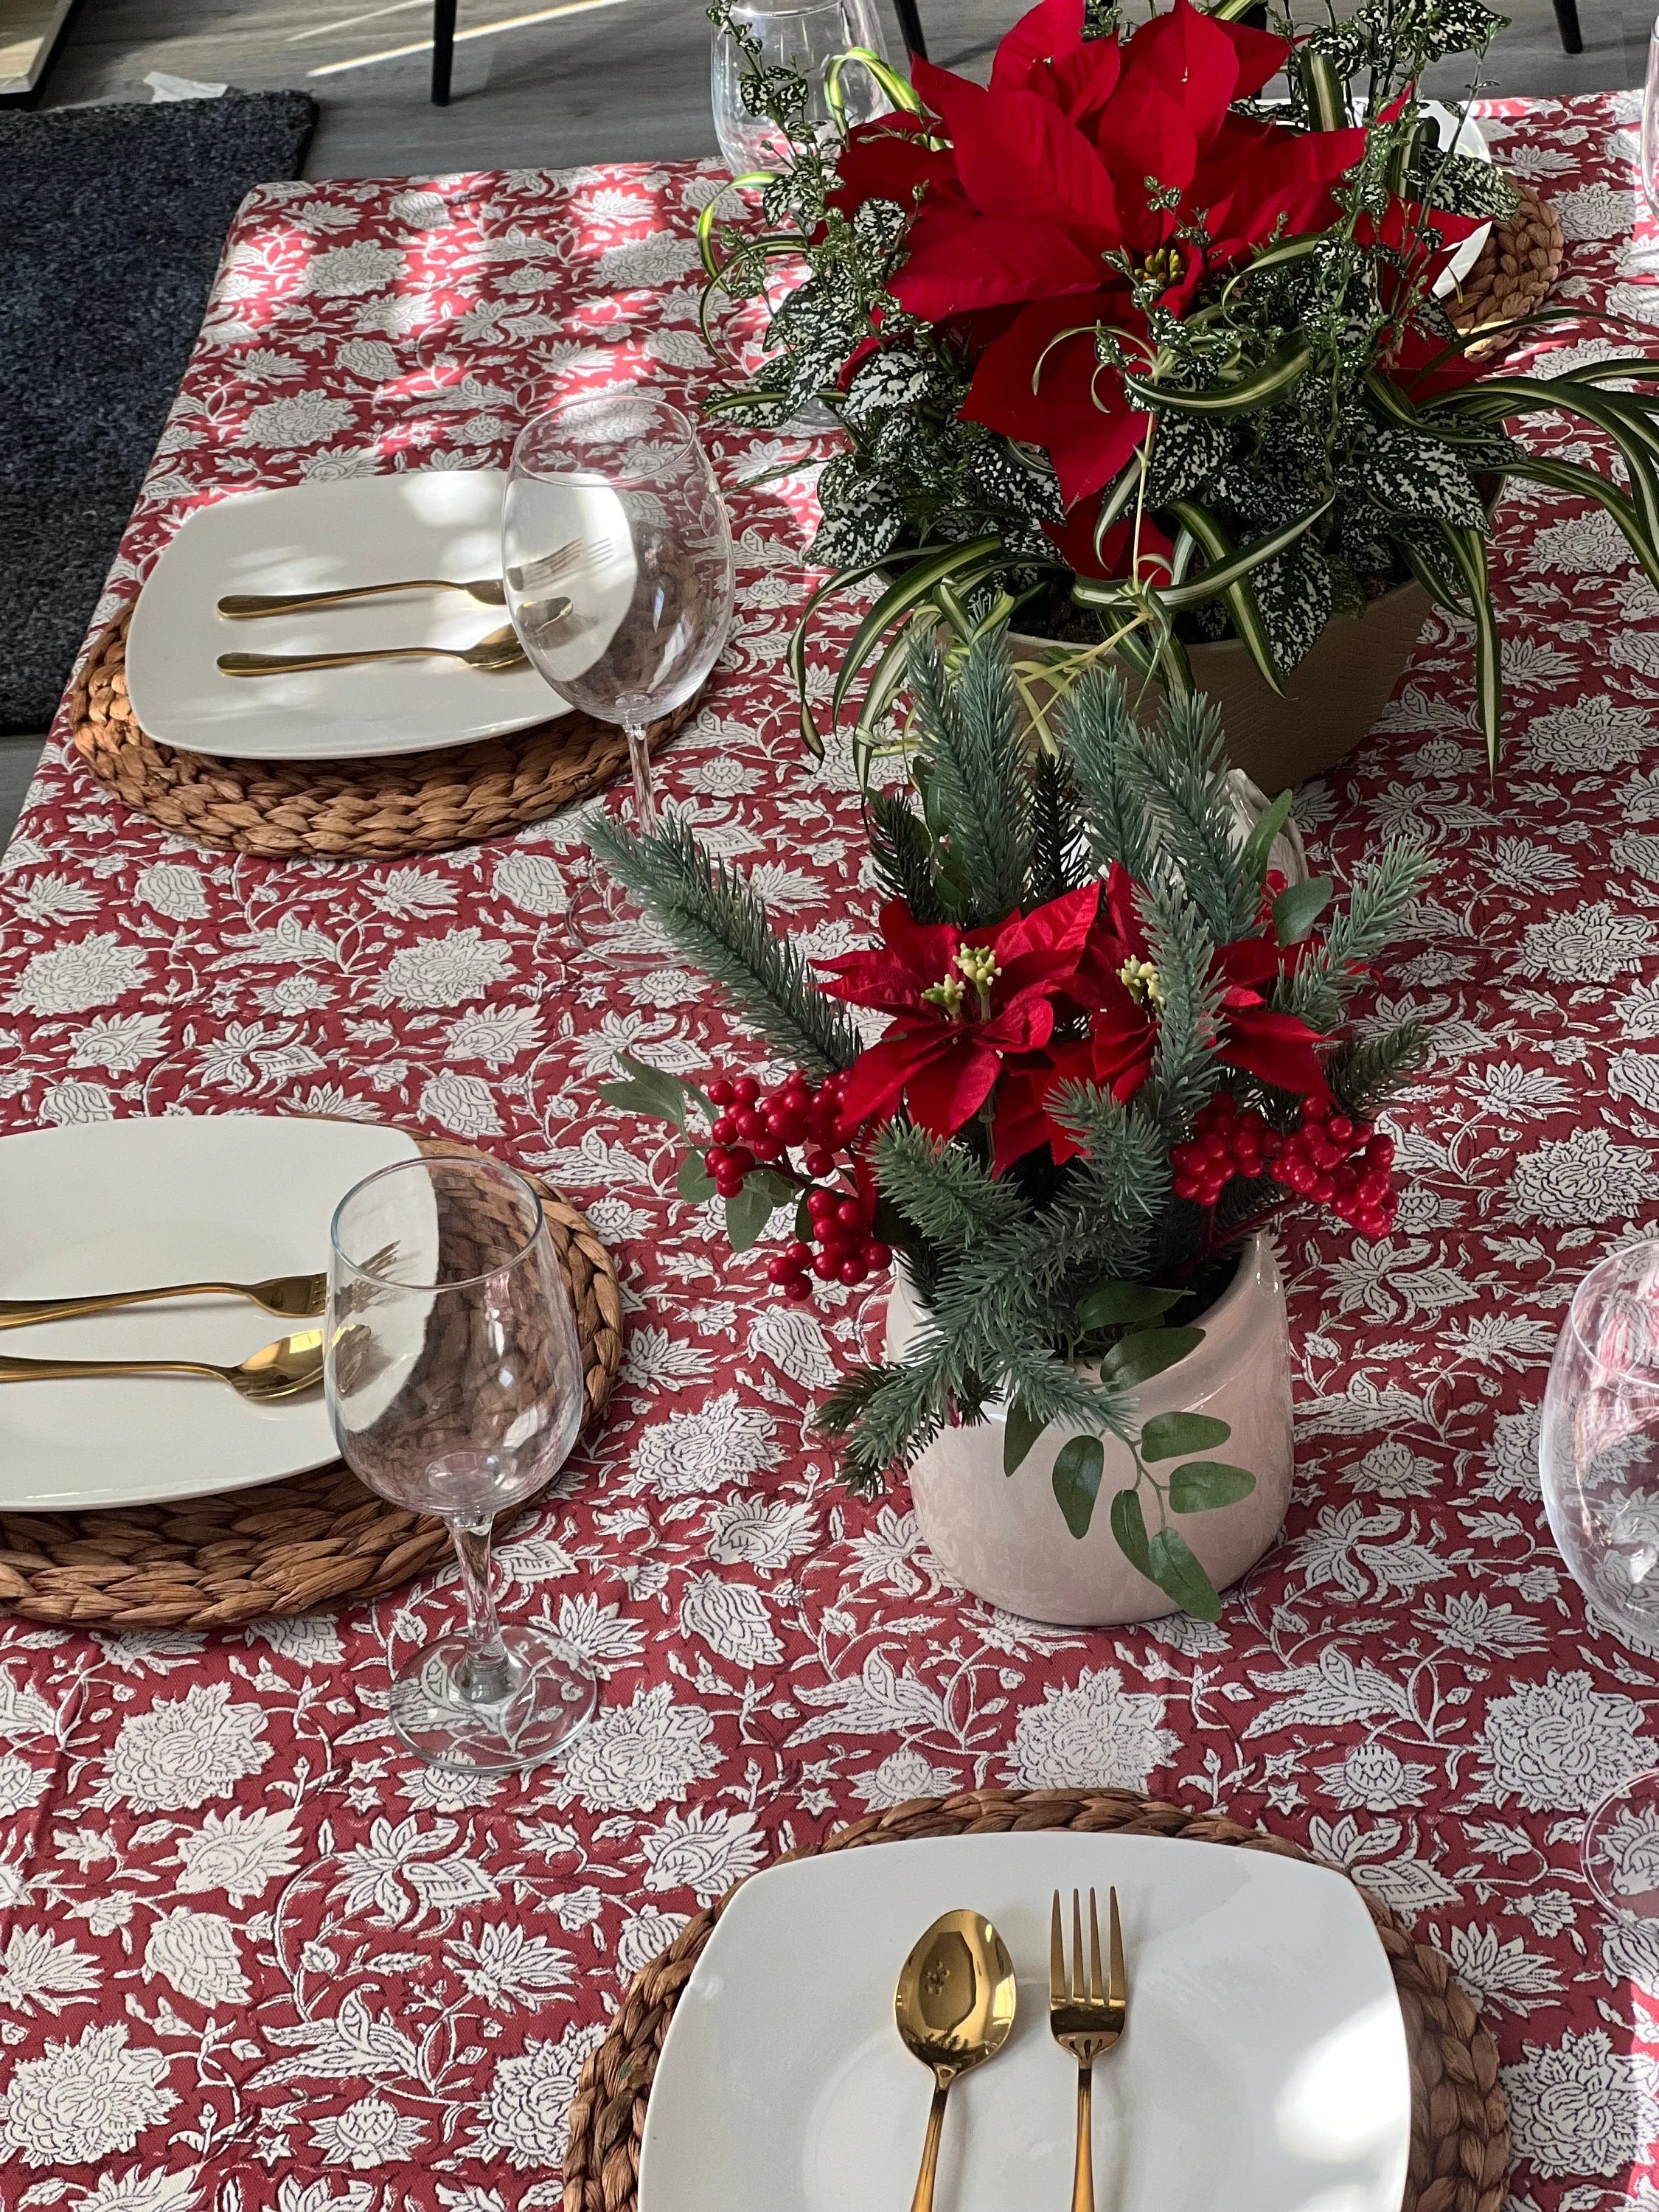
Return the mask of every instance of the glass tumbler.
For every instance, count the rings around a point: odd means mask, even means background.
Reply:
[[[574,1317],[537,1192],[515,1170],[474,1154],[418,1158],[380,1170],[348,1192],[333,1216],[325,1351],[326,1400],[341,1455],[370,1489],[405,1510],[441,1516],[453,1539],[467,1607],[466,1629],[423,1646],[393,1679],[388,1715],[398,1735],[431,1765],[465,1771],[508,1771],[543,1762],[591,1717],[598,1700],[595,1674],[580,1653],[539,1628],[500,1622],[489,1584],[493,1516],[530,1498],[557,1474],[578,1437],[584,1402],[582,1359]]]

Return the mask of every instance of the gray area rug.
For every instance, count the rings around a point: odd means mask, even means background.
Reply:
[[[43,732],[55,712],[197,335],[228,226],[253,185],[296,177],[316,114],[308,95],[283,91],[145,106],[116,104],[0,116],[0,732]]]

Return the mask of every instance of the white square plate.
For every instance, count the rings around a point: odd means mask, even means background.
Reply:
[[[331,1216],[340,1198],[362,1177],[418,1152],[411,1138],[395,1129],[319,1119],[231,1115],[125,1119],[23,1133],[0,1139],[0,1298],[42,1297],[206,1279],[245,1281],[327,1269]],[[258,1407],[213,1378],[146,1376],[0,1384],[0,1510],[64,1510],[179,1500],[240,1488],[329,1463],[337,1455],[320,1388],[293,1400]],[[296,1327],[242,1299],[215,1297],[172,1301],[0,1332],[0,1355],[40,1358],[139,1358],[179,1356],[231,1365]]]
[[[126,680],[134,714],[148,735],[165,743],[228,757],[276,760],[343,759],[446,747],[544,723],[570,710],[532,665],[485,672],[434,658],[248,678],[222,674],[216,657],[228,651],[289,653],[424,644],[463,649],[507,623],[508,615],[456,592],[410,592],[252,620],[228,620],[216,611],[222,595],[319,591],[426,576],[465,581],[500,575],[504,471],[426,470],[233,495],[191,514],[155,563],[135,607],[126,647]]]
[[[1362,1899],[1343,1875],[1268,1854],[1175,1839],[1042,1832],[897,1843],[801,1859],[750,1880],[723,1914],[674,2013],[648,2102],[639,2178],[640,2212],[895,2212],[909,2203],[922,2148],[932,2080],[900,2041],[893,2019],[893,1985],[911,1944],[941,1912],[963,1906],[986,1913],[1004,1938],[1018,1974],[1018,2010],[1008,2045],[951,2089],[945,2125],[935,2212],[1065,2212],[1072,2198],[1076,2075],[1047,2027],[1048,1916],[1052,1890],[1096,1887],[1104,1925],[1107,1885],[1118,1887],[1129,1987],[1128,2027],[1118,2048],[1094,2069],[1094,2163],[1098,2212],[1400,2212],[1409,2146],[1410,2086],[1403,2024],[1390,1970]]]

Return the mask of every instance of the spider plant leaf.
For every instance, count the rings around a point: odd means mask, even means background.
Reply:
[[[1489,773],[1495,778],[1502,726],[1502,675],[1501,652],[1491,596],[1485,542],[1478,530],[1441,520],[1437,530],[1467,591],[1474,626],[1477,703],[1488,753]]]
[[[1300,380],[1312,361],[1312,346],[1304,343],[1285,347],[1254,374],[1233,384],[1200,392],[1183,390],[1121,371],[1121,380],[1127,394],[1150,409],[1224,420],[1256,411],[1284,398]]]
[[[1595,470],[1549,456],[1535,455],[1515,465],[1510,473],[1596,501],[1607,512],[1626,537],[1651,582],[1659,589],[1659,533],[1632,498]],[[1638,481],[1632,471],[1632,486]]]
[[[812,592],[792,634],[786,660],[800,702],[800,733],[804,743],[816,758],[823,757],[823,740],[807,701],[805,654],[811,622],[821,604],[841,590],[896,565],[941,550],[933,547],[908,551],[890,549],[875,559],[836,572]]]
[[[958,545],[927,550],[915,559],[906,574],[889,586],[866,615],[850,644],[832,695],[830,721],[834,724],[854,681],[869,659],[878,639],[898,618],[916,608],[940,581],[949,581],[963,590],[989,574],[1005,558],[1000,537],[993,533]],[[886,565],[885,560],[871,564],[866,574]]]

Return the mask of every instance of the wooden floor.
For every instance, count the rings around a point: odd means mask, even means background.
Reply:
[[[439,111],[427,99],[428,52],[374,59],[429,36],[429,0],[85,0],[42,93],[41,106],[150,97],[145,79],[151,71],[248,90],[300,87],[313,92],[321,109],[306,170],[312,177],[405,175],[497,167],[558,166],[703,155],[716,151],[708,106],[708,27],[700,0],[568,0],[556,17],[459,43],[452,106]],[[1641,83],[1651,15],[1603,0],[1581,0],[1585,52],[1573,58],[1562,53],[1549,0],[1510,0],[1514,19],[1487,60],[1490,89],[1511,95],[1599,90]],[[1018,11],[1017,0],[920,0],[934,60],[983,78],[996,38]],[[9,835],[40,741],[0,738],[0,842]],[[461,32],[537,12],[537,0],[461,0]],[[890,0],[879,0],[891,52],[902,51]]]
[[[301,86],[316,95],[323,109],[307,169],[312,176],[404,174],[496,166],[571,166],[609,160],[672,158],[714,153],[707,82],[709,29],[700,0],[562,0],[568,11],[551,20],[461,42],[456,48],[456,96],[447,111],[427,103],[428,54],[362,61],[429,37],[429,0],[86,0],[45,89],[43,105],[149,97],[143,81],[151,70],[248,89]],[[1604,89],[1642,82],[1650,15],[1605,0],[1582,0],[1586,52],[1573,58],[1562,54],[1549,0],[1511,0],[1514,19],[1487,64],[1494,90],[1509,93]],[[1018,0],[920,0],[935,61],[983,76],[996,36],[1018,13]],[[538,11],[538,0],[461,0],[461,32]],[[890,0],[878,0],[892,52],[902,51]]]

